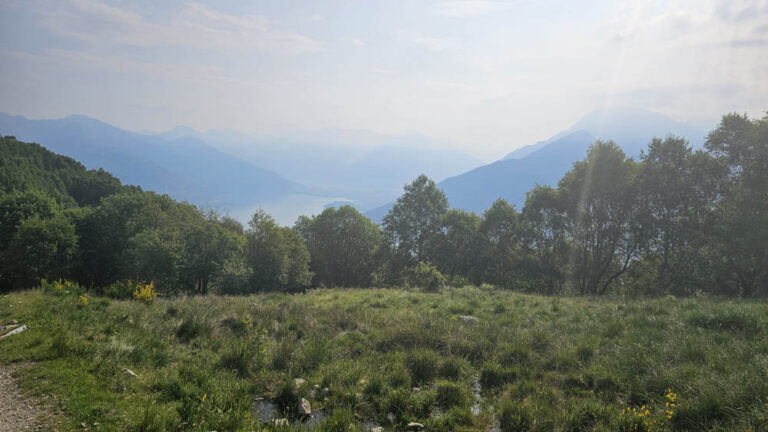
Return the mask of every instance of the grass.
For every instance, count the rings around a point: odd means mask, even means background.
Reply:
[[[621,299],[617,298],[552,298],[467,286],[433,293],[393,289],[323,289],[295,295],[268,294],[246,297],[159,298],[151,303],[90,297],[87,305],[80,304],[77,296],[53,295],[37,290],[0,295],[0,323],[15,319],[30,326],[29,331],[0,341],[0,363],[28,363],[20,377],[23,388],[46,398],[64,430],[80,430],[83,422],[92,430],[177,431],[279,430],[364,431],[367,425],[382,425],[387,430],[402,430],[409,421],[423,423],[431,431],[485,431],[496,425],[503,431],[768,430],[768,304],[760,301],[704,298]],[[273,402],[292,425],[263,424],[252,410],[256,396]],[[299,399],[306,398],[323,417],[306,423],[298,422]],[[671,418],[667,418],[665,402],[668,388],[678,394]],[[457,319],[461,315],[477,316],[478,322]]]

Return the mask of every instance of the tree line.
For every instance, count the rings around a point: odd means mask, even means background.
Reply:
[[[703,150],[693,150],[685,140],[671,136],[652,140],[637,161],[628,157],[612,142],[595,142],[584,160],[575,163],[556,186],[537,186],[527,194],[525,205],[520,211],[501,198],[481,215],[450,207],[445,194],[425,175],[408,184],[379,227],[350,206],[328,209],[313,217],[300,216],[293,227],[282,227],[259,210],[245,226],[233,219],[132,186],[125,186],[105,171],[87,170],[74,160],[5,136],[0,142],[0,290],[35,287],[41,279],[67,278],[108,294],[125,281],[153,281],[163,294],[243,294],[266,291],[295,292],[318,286],[351,287],[414,285],[436,290],[443,285],[490,284],[504,288],[555,295],[564,294],[600,295],[610,293],[649,295],[690,295],[698,292],[734,296],[768,296],[768,117],[753,120],[744,115],[728,114],[708,136]]]

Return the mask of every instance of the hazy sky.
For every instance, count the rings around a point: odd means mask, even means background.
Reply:
[[[648,108],[708,128],[725,112],[737,111],[760,117],[768,107],[768,0],[610,1],[422,1],[416,0],[304,1],[284,0],[268,1],[218,0],[210,2],[129,0],[98,2],[91,0],[0,0],[0,111],[36,118],[60,117],[74,113],[84,114],[133,130],[165,130],[177,125],[268,133],[300,129],[368,129],[383,133],[418,132],[487,159],[545,138],[569,126],[585,113],[605,104]]]

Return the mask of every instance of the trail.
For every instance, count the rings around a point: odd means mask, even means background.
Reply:
[[[39,420],[41,413],[35,401],[25,397],[18,386],[16,380],[13,375],[20,367],[16,365],[10,365],[8,366],[0,366],[0,432],[14,432],[30,430],[38,430],[42,429],[42,424]]]

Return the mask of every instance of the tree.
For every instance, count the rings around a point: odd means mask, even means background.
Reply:
[[[27,191],[0,195],[0,261],[4,262],[0,270],[0,291],[31,288],[42,278],[54,278],[67,276],[74,261],[78,242],[73,223],[66,216],[54,200],[41,192]]]
[[[404,187],[404,193],[396,202],[383,220],[383,231],[392,249],[395,268],[401,268],[408,265],[414,265],[420,261],[429,262],[426,245],[430,238],[440,232],[440,219],[448,209],[448,202],[444,193],[437,188],[436,184],[425,175],[421,175],[410,184]]]
[[[558,183],[558,192],[563,210],[567,219],[569,235],[573,245],[570,258],[570,270],[577,289],[583,294],[604,294],[618,277],[625,273],[633,259],[637,257],[641,244],[642,237],[637,234],[636,208],[638,203],[634,180],[637,167],[634,161],[627,159],[623,151],[613,143],[597,141],[590,149],[586,161],[578,162]]]
[[[564,210],[558,190],[548,186],[537,186],[527,194],[525,206],[522,213],[522,219],[524,227],[523,234],[523,245],[526,250],[524,254],[523,273],[526,275],[532,290],[549,294],[558,293],[563,290],[565,281],[565,273],[568,264],[569,246],[568,220]]]
[[[498,199],[485,211],[479,231],[482,238],[483,280],[509,289],[520,277],[520,266],[522,250],[521,239],[522,234],[519,222],[519,216],[514,207],[503,199]]]
[[[759,120],[751,120],[745,115],[730,114],[723,117],[717,128],[709,134],[705,146],[715,157],[717,162],[727,173],[720,187],[722,196],[715,204],[715,215],[717,222],[713,240],[716,247],[711,261],[716,270],[714,281],[724,294],[751,296],[768,294],[768,115]]]
[[[642,232],[638,233],[645,239],[642,259],[634,265],[635,279],[646,284],[644,291],[650,294],[662,294],[672,292],[676,294],[690,294],[702,284],[700,278],[702,262],[701,251],[708,243],[705,235],[710,203],[714,198],[714,189],[706,187],[706,174],[701,172],[707,161],[708,156],[702,153],[694,154],[684,139],[669,137],[663,140],[654,138],[648,147],[648,151],[644,153],[637,179],[640,209],[637,215]]]
[[[295,228],[305,240],[311,257],[310,268],[314,274],[314,283],[329,286],[370,286],[372,275],[378,265],[378,252],[382,244],[383,238],[378,227],[352,207],[346,205],[337,209],[333,207],[326,209],[319,215],[310,218],[302,216],[297,222]]]
[[[474,213],[458,209],[450,209],[439,220],[439,230],[427,243],[428,254],[441,273],[452,276],[461,276],[475,282],[480,282],[481,246],[479,231],[482,219]]]
[[[301,291],[310,285],[312,277],[309,267],[310,256],[306,246],[298,232],[289,228],[281,227],[267,214],[260,210],[254,214],[249,224],[249,228],[246,233],[245,259],[247,264],[252,272],[250,282],[252,291]]]

